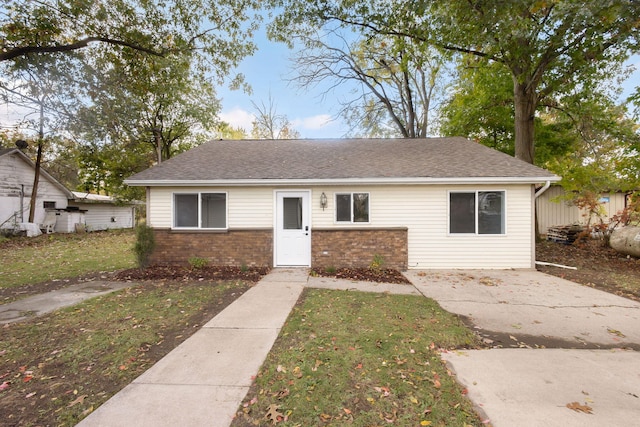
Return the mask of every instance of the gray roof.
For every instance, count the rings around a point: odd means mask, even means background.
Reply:
[[[557,181],[558,177],[545,170],[464,138],[452,137],[446,138],[411,139],[349,139],[303,140],[225,140],[208,142],[131,177],[124,182],[133,185],[179,185],[215,183],[264,183],[291,182],[362,181],[380,182],[411,181],[471,181],[528,182]]]

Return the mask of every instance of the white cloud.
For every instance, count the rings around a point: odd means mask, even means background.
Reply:
[[[326,114],[320,114],[318,115],[312,116],[300,119],[296,119],[292,122],[295,128],[315,130],[321,129],[327,126],[331,123],[332,119],[330,115]]]
[[[235,107],[229,111],[225,112],[224,111],[220,114],[220,118],[225,122],[236,128],[241,128],[247,131],[251,131],[252,127],[252,123],[255,119],[255,116],[251,113],[238,107]]]

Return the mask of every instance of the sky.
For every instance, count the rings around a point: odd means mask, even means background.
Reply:
[[[218,88],[217,92],[222,101],[223,110],[220,118],[235,127],[242,127],[250,134],[252,118],[255,111],[252,101],[259,106],[269,104],[269,95],[273,100],[278,114],[284,114],[303,138],[341,138],[349,131],[349,127],[340,118],[336,119],[340,106],[334,93],[329,93],[329,96],[321,97],[327,86],[320,86],[308,91],[301,90],[293,83],[288,82],[294,75],[289,58],[295,53],[285,45],[269,41],[261,30],[254,40],[258,47],[257,53],[243,61],[236,71],[245,75],[246,82],[252,87],[252,94],[247,94],[239,90],[233,91],[223,87]]]

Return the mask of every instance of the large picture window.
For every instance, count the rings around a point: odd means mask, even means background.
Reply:
[[[505,234],[505,191],[477,191],[475,192],[453,192],[449,193],[449,232],[452,234]]]
[[[226,209],[226,193],[190,193],[186,194],[174,194],[174,228],[180,228],[224,229],[227,227]]]
[[[369,223],[369,193],[340,193],[336,195],[336,221],[339,222],[362,223]]]

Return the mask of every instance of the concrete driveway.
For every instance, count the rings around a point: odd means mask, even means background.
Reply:
[[[410,271],[405,274],[423,295],[435,299],[447,311],[460,315],[492,348],[487,350],[460,351],[442,354],[458,378],[468,390],[468,395],[488,422],[495,426],[541,426],[558,425],[567,426],[637,425],[640,412],[640,303],[535,271]]]

